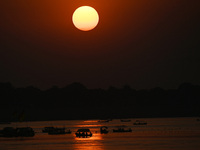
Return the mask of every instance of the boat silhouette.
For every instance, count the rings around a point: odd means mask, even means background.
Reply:
[[[76,133],[75,132],[76,137],[80,137],[78,138],[82,137],[83,138],[92,137],[92,133],[91,133],[90,129],[78,129]]]
[[[0,137],[33,137],[35,134],[34,130],[30,127],[15,128],[11,127],[5,127],[4,129],[0,131]]]
[[[61,128],[49,127],[45,127],[43,131],[44,133],[48,133],[50,135],[54,135],[67,134],[71,134],[71,131],[68,129],[67,131],[65,128]]]
[[[124,122],[131,122],[131,120],[129,119],[122,119],[119,121]]]
[[[43,133],[47,133],[55,129],[54,127],[44,127],[42,130]]]
[[[116,128],[118,129],[113,129],[113,132],[132,132],[132,129],[131,128],[125,129],[124,127],[126,126],[122,126],[120,127]]]
[[[109,128],[106,126],[102,126],[100,129],[100,133],[102,134],[106,134],[110,131],[106,130]]]
[[[138,120],[135,120],[137,121],[132,124],[135,125],[147,125],[147,122],[142,121]]]

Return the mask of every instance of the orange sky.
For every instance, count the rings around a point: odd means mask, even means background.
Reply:
[[[18,85],[28,85],[33,84],[44,88],[53,85],[58,85],[62,86],[75,81],[81,82],[90,87],[106,87],[110,85],[119,86],[125,84],[130,84],[137,88],[147,88],[156,86],[171,87],[186,81],[200,83],[198,78],[199,72],[195,72],[199,62],[196,57],[199,52],[196,51],[197,43],[197,39],[199,32],[199,15],[198,1],[176,0],[171,1],[167,0],[86,0],[4,0],[0,0],[0,13],[1,51],[0,56],[2,73],[0,77],[0,81],[8,81]],[[78,30],[73,26],[71,18],[75,9],[83,5],[88,5],[94,7],[98,12],[100,16],[100,22],[96,29],[86,33]],[[181,74],[185,74],[180,80]]]

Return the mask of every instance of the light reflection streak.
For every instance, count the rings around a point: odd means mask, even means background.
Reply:
[[[75,127],[84,128],[94,128],[99,127],[99,128],[103,125],[91,125],[85,124],[87,125],[75,125]]]
[[[89,121],[88,119],[88,121],[84,121],[80,122],[81,123],[76,125],[73,127],[80,128],[99,128],[103,125],[97,124],[99,123],[94,120]]]
[[[97,123],[99,121],[95,120],[87,120],[83,122],[92,123]]]
[[[94,134],[94,132],[92,137],[85,138],[81,138],[75,137],[75,140],[76,142],[73,147],[76,150],[104,150],[103,141],[102,143],[103,139],[101,134]]]

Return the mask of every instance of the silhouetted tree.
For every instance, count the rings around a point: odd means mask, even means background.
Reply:
[[[200,85],[193,85],[189,83],[184,83],[180,85],[178,89],[169,90],[165,90],[159,87],[148,90],[135,90],[127,85],[121,88],[111,87],[106,90],[104,89],[88,89],[80,83],[76,82],[62,88],[55,86],[49,89],[43,91],[32,86],[24,88],[14,88],[11,83],[0,83],[0,97],[1,103],[0,108],[0,120],[9,120],[14,121],[10,118],[15,114],[23,111],[27,117],[26,120],[40,120],[85,119],[127,118],[134,117],[165,117],[188,116],[196,116],[200,115]]]

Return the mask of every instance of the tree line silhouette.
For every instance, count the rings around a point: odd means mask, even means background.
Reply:
[[[200,86],[187,83],[183,83],[176,89],[172,89],[166,90],[158,87],[148,90],[136,90],[127,85],[121,88],[111,87],[107,89],[89,89],[80,83],[74,83],[61,88],[54,86],[52,88],[45,90],[41,90],[35,87],[31,86],[24,88],[14,88],[11,83],[0,83],[0,98],[1,102],[0,109],[0,121],[17,121],[22,120],[19,118],[23,118],[24,121],[56,120],[86,119],[132,118],[145,117],[181,117],[200,116]]]

